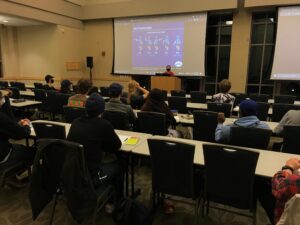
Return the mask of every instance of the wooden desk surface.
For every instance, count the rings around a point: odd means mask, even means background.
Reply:
[[[34,97],[35,96],[34,92],[30,90],[25,90],[27,91],[20,91],[20,95],[25,96]]]
[[[39,101],[27,100],[23,102],[15,102],[14,104],[13,99],[10,99],[10,103],[11,107],[19,108],[30,107],[36,105],[42,104],[43,103]]]

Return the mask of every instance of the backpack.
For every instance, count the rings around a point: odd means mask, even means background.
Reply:
[[[152,225],[153,221],[153,217],[151,211],[144,206],[144,205],[139,202],[136,201],[129,198],[123,198],[117,205],[113,213],[113,218],[117,225]]]

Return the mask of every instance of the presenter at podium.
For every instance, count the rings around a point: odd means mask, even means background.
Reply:
[[[171,71],[171,66],[169,65],[166,66],[166,71],[163,73],[164,75],[173,76],[175,75],[174,72]]]

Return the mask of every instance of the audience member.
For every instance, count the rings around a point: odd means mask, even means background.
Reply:
[[[272,188],[273,196],[274,194],[276,200],[275,211],[275,217],[274,221],[276,225],[280,218],[282,213],[283,213],[286,202],[295,195],[295,194],[300,193],[300,177],[297,170],[300,169],[300,159],[296,158],[292,158],[288,160],[287,159],[285,166],[283,166],[281,171],[277,172],[274,176],[272,180]]]
[[[289,125],[300,126],[300,110],[289,110],[283,117],[279,123],[274,130],[274,133],[281,136],[283,134],[283,130],[285,125]]]
[[[110,111],[114,111],[123,112],[127,114],[128,115],[128,119],[130,124],[134,124],[136,117],[131,106],[123,103],[120,98],[121,98],[121,96],[123,88],[119,83],[113,83],[109,86],[109,90],[110,100],[106,103],[105,110]]]
[[[81,79],[77,82],[76,89],[76,94],[70,97],[68,101],[68,106],[75,107],[84,107],[87,99],[88,97],[87,95],[89,91],[92,86],[91,81],[86,79]]]
[[[54,81],[54,76],[48,74],[48,75],[45,76],[45,78],[46,84],[43,86],[45,90],[56,90],[53,85]]]
[[[102,157],[104,152],[117,153],[121,146],[121,142],[118,136],[109,122],[99,117],[103,112],[105,108],[105,101],[99,94],[93,93],[86,101],[85,107],[87,115],[74,120],[71,126],[67,139],[82,144],[84,147],[85,157],[89,171],[96,186],[100,185],[103,181],[112,181],[117,186],[118,192],[118,197],[121,197],[122,187],[122,170],[118,160],[114,160],[108,163],[104,163]]]
[[[72,92],[72,82],[69,80],[64,80],[61,82],[61,86],[60,93],[67,94],[71,94]]]
[[[173,71],[171,71],[171,67],[172,66],[168,65],[166,67],[166,71],[162,74],[166,75],[173,76],[175,75]]]
[[[250,127],[257,128],[270,129],[267,123],[262,122],[257,118],[257,114],[258,106],[256,102],[252,100],[245,100],[240,103],[239,108],[240,106],[240,118],[236,120],[233,124],[225,125],[224,127],[223,123],[225,122],[225,118],[224,113],[219,113],[218,116],[218,124],[215,133],[215,139],[217,142],[221,142],[228,143],[230,140],[230,130],[232,126],[243,127]]]
[[[233,105],[235,101],[235,97],[233,95],[229,94],[229,92],[231,88],[231,84],[229,80],[225,79],[224,79],[218,84],[219,88],[219,93],[214,95],[213,96],[212,100],[214,101],[212,102],[223,103],[229,103]]]
[[[128,87],[128,104],[130,104],[131,105],[133,109],[140,109],[144,103],[149,93],[149,91],[142,87],[141,87],[139,83],[134,80],[133,80],[129,82]]]

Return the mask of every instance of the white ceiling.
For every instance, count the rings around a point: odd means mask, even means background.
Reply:
[[[27,26],[40,25],[44,23],[40,22],[32,20],[19,17],[8,16],[6,15],[0,14],[0,25],[11,26]]]

